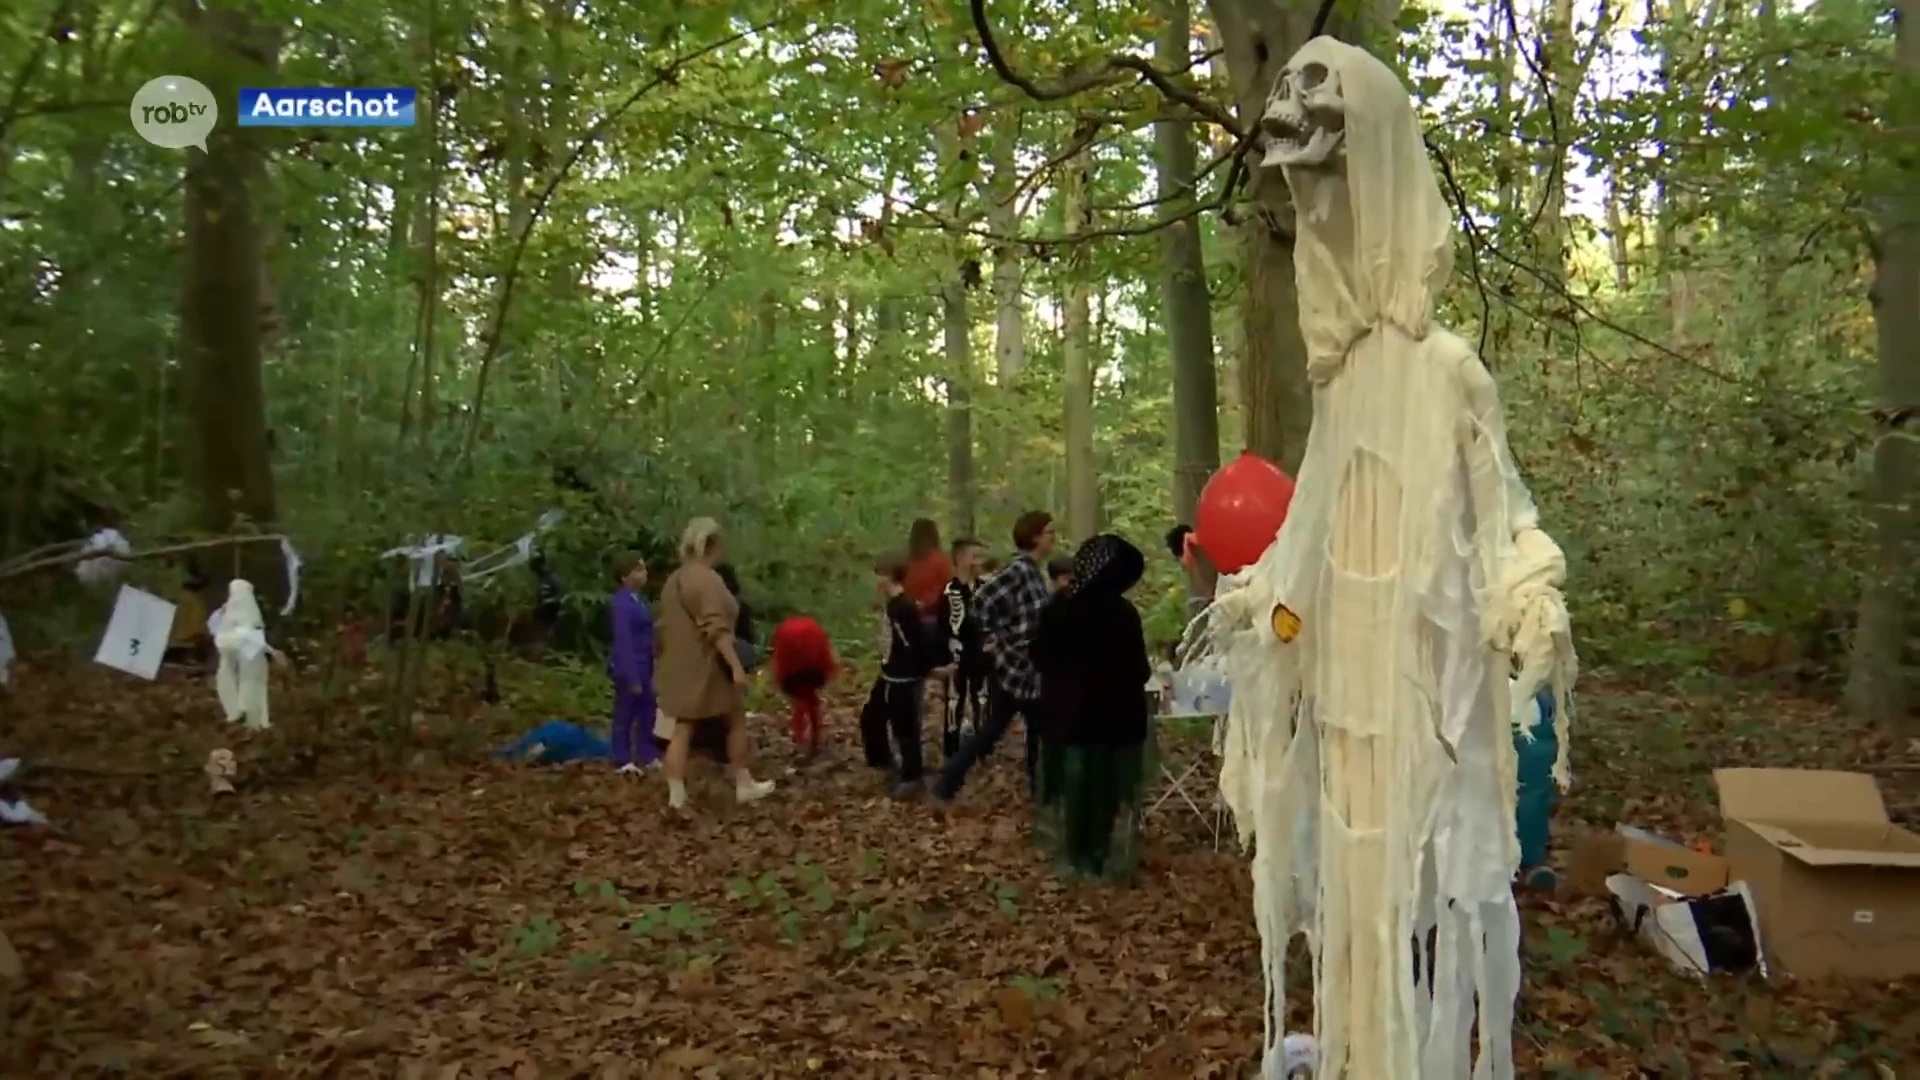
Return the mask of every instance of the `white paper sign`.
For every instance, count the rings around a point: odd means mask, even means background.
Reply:
[[[122,585],[107,628],[95,657],[96,662],[148,680],[156,678],[168,642],[176,606],[161,598],[128,585]]]

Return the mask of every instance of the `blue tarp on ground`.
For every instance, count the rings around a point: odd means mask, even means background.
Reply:
[[[498,756],[534,764],[557,764],[581,760],[610,759],[611,749],[608,743],[593,732],[578,725],[555,720],[540,725],[516,742],[501,750]]]

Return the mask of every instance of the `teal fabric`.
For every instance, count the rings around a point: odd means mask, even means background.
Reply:
[[[1554,730],[1555,706],[1550,690],[1542,689],[1536,697],[1542,720],[1533,730],[1531,740],[1516,730],[1518,789],[1516,821],[1523,870],[1544,865],[1547,860],[1552,815],[1558,801],[1558,790],[1552,775],[1558,752],[1557,736]]]

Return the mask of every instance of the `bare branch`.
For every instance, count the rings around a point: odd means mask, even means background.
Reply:
[[[1309,41],[1324,34],[1336,0],[1321,0],[1307,37]]]
[[[1467,234],[1470,269],[1481,303],[1481,330],[1477,348],[1478,353],[1485,363],[1488,336],[1490,329],[1491,299],[1482,276],[1479,258],[1479,249],[1484,242],[1480,235],[1469,205],[1446,156],[1429,138],[1424,138],[1428,151],[1435,161],[1442,179],[1453,198],[1457,213]]]
[[[972,20],[990,64],[1001,79],[1021,90],[1036,101],[1056,101],[1091,90],[1127,81],[1130,76],[1151,84],[1170,100],[1178,102],[1237,136],[1243,133],[1239,124],[1226,108],[1183,87],[1143,58],[1123,53],[1111,54],[1096,64],[1067,77],[1057,85],[1044,87],[1015,72],[1006,59],[992,30],[985,8],[986,0],[970,0]]]
[[[288,539],[282,533],[232,535],[182,543],[126,553],[120,553],[77,546],[61,553],[37,557],[37,550],[0,566],[0,579],[16,577],[33,571],[76,564],[94,558],[108,558],[120,562],[128,562],[198,550],[248,543],[279,542]]]

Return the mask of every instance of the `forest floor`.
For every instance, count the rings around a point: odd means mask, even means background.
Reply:
[[[661,781],[616,777],[603,765],[545,769],[490,763],[477,750],[546,718],[538,713],[421,720],[400,734],[374,728],[381,689],[371,676],[321,709],[312,690],[280,692],[273,731],[243,744],[218,720],[210,687],[174,673],[146,686],[99,667],[20,670],[0,753],[51,763],[25,791],[54,827],[0,829],[0,923],[19,963],[0,955],[0,1072],[6,1075],[536,1077],[1251,1077],[1255,1073],[1261,981],[1247,870],[1229,842],[1217,853],[1191,818],[1157,817],[1142,880],[1127,890],[1063,887],[1026,842],[1018,747],[1002,748],[949,818],[884,799],[856,756],[850,715],[833,714],[830,769],[789,779],[769,802],[736,808],[711,772],[695,786],[698,820],[670,825]],[[1523,995],[1514,1038],[1522,1077],[1920,1077],[1920,987],[1679,977],[1617,929],[1600,900],[1526,893]],[[1558,814],[1556,841],[1623,819],[1690,841],[1720,838],[1709,772],[1715,764],[1883,767],[1887,800],[1914,820],[1918,754],[1849,727],[1824,705],[1767,693],[1635,686],[1602,678],[1584,682],[1573,792]],[[239,749],[240,794],[212,798],[198,764],[220,744]],[[767,772],[780,777],[786,753],[779,724],[757,726]]]

